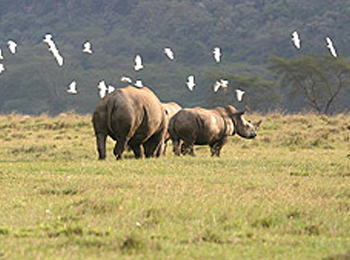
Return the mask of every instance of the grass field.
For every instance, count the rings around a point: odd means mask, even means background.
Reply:
[[[350,116],[345,114],[329,117],[313,115],[284,115],[274,113],[262,116],[255,114],[245,117],[256,120],[264,118],[257,140],[245,140],[236,136],[223,148],[221,158],[211,158],[208,147],[196,147],[197,157],[175,157],[169,148],[167,156],[159,159],[134,159],[128,152],[125,160],[115,161],[112,154],[113,144],[108,141],[107,161],[98,161],[91,121],[91,117],[68,114],[53,118],[45,116],[33,117],[18,115],[0,116],[0,259],[271,259],[350,259]]]

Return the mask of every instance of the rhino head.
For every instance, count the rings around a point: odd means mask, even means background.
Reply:
[[[244,110],[242,111],[238,111],[233,108],[233,107],[230,106],[226,109],[231,112],[229,113],[234,123],[235,131],[238,135],[244,138],[251,139],[256,137],[257,135],[257,130],[260,125],[262,121],[263,120],[261,120],[256,123],[250,123],[252,122],[246,120],[243,116],[245,112]]]

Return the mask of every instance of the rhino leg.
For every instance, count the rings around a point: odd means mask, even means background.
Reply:
[[[96,133],[96,139],[97,147],[99,155],[99,159],[102,160],[106,159],[106,142],[107,134],[103,133]]]
[[[217,142],[213,143],[211,146],[210,144],[211,156],[215,156],[220,157],[220,153],[221,147],[219,143],[220,142]]]
[[[127,141],[125,140],[118,140],[114,148],[114,151],[113,152],[116,157],[117,161],[118,160],[122,159],[122,155],[127,146]]]
[[[162,155],[163,154],[164,142],[164,130],[160,131],[161,132],[156,133],[143,144],[146,158],[153,157],[158,157]]]
[[[228,137],[226,137],[222,138],[222,139],[211,144],[210,143],[211,152],[211,156],[215,156],[220,157],[221,150],[223,146],[227,143],[228,139]]]
[[[135,157],[136,158],[138,159],[143,157],[143,151],[142,146],[138,145],[130,145],[130,147],[134,153]]]
[[[172,141],[173,147],[173,151],[175,155],[179,156],[181,155],[180,140],[177,140],[173,139]]]
[[[194,146],[193,142],[187,142],[185,141],[181,146],[181,151],[183,155],[190,154],[188,155],[195,156],[194,150]]]

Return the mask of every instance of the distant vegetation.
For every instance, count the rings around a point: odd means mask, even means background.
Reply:
[[[296,0],[253,0],[249,1],[243,0],[226,1],[222,0],[163,1],[159,0],[107,0],[100,1],[84,0],[67,0],[54,2],[42,0],[23,0],[15,1],[5,0],[0,2],[0,48],[4,51],[6,71],[0,75],[0,112],[4,113],[13,111],[36,114],[47,112],[51,114],[57,114],[63,111],[72,110],[81,113],[91,113],[98,100],[96,84],[103,78],[110,84],[120,87],[125,86],[119,80],[122,75],[129,75],[135,79],[141,78],[145,84],[152,88],[162,101],[175,101],[184,106],[200,106],[208,107],[219,104],[225,94],[225,102],[232,102],[236,106],[245,106],[234,100],[234,88],[243,86],[247,92],[247,106],[254,110],[265,111],[278,109],[292,112],[313,109],[308,99],[301,95],[292,95],[289,91],[268,68],[270,64],[268,60],[272,55],[288,60],[307,55],[329,55],[325,45],[324,36],[331,36],[340,55],[347,63],[347,57],[350,53],[350,31],[346,28],[350,21],[350,3],[345,0],[311,0],[306,3]],[[45,33],[52,33],[57,44],[66,62],[63,68],[58,67],[42,40]],[[337,112],[349,109],[349,92],[345,86],[334,100],[328,112]],[[231,80],[230,88],[227,93],[213,93],[212,86],[217,77],[223,75]],[[298,30],[302,40],[302,50],[297,52],[290,40],[290,33],[294,30]],[[142,54],[145,64],[145,69],[137,73],[133,71],[133,59],[136,53]],[[9,38],[19,42],[18,55],[12,55],[7,51],[6,43]],[[80,94],[76,96],[67,96],[66,89],[71,80],[76,80]],[[185,84],[188,74],[195,74],[197,86],[194,92],[190,93]],[[223,53],[222,61],[219,65],[214,62],[211,52],[215,46],[221,46]],[[81,53],[82,45],[87,39],[92,42],[95,53],[91,56]],[[161,51],[167,45],[175,50],[176,62],[170,62]]]

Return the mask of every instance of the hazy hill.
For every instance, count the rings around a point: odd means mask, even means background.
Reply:
[[[216,75],[237,75],[250,78],[257,76],[270,81],[274,79],[267,69],[268,59],[271,55],[275,55],[290,58],[305,54],[327,54],[324,37],[328,35],[333,38],[341,56],[350,55],[350,32],[346,26],[350,21],[350,2],[343,0],[328,1],[310,0],[306,2],[297,0],[240,0],[226,1],[222,0],[184,1],[138,0],[104,0],[100,1],[84,0],[49,1],[41,0],[21,0],[17,1],[4,0],[0,2],[0,46],[5,57],[4,64],[8,70],[0,75],[0,112],[17,111],[27,113],[49,112],[53,114],[72,109],[78,112],[91,112],[98,100],[96,84],[103,78],[110,84],[120,87],[125,85],[119,82],[121,75],[129,75],[136,79],[141,78],[146,85],[152,88],[163,101],[175,100],[184,106],[211,106],[213,97],[212,85]],[[284,93],[279,91],[278,84],[273,84],[274,92],[282,97],[269,99],[257,109],[266,110],[278,108],[293,110],[303,109],[303,100],[289,100],[282,103]],[[58,67],[42,40],[45,33],[51,33],[65,59],[65,64],[62,68]],[[290,34],[295,28],[299,31],[303,40],[303,49],[298,53],[290,41]],[[135,73],[133,69],[133,59],[136,53],[142,54],[145,64],[144,70]],[[77,80],[80,95],[70,97],[66,92],[66,87],[73,80]],[[185,84],[188,74],[196,75],[197,86],[194,93],[190,93]],[[218,45],[223,49],[223,58],[221,64],[216,64],[212,57],[212,49]],[[13,55],[8,52],[6,45],[8,38],[19,42],[18,54]],[[86,40],[91,40],[95,54],[90,56],[81,53],[82,45]],[[161,51],[166,46],[172,47],[176,54],[176,62],[170,62]],[[255,96],[263,96],[260,89],[252,90]],[[340,108],[348,108],[344,99]],[[233,101],[233,92],[229,92]],[[239,86],[230,85],[232,89]]]

